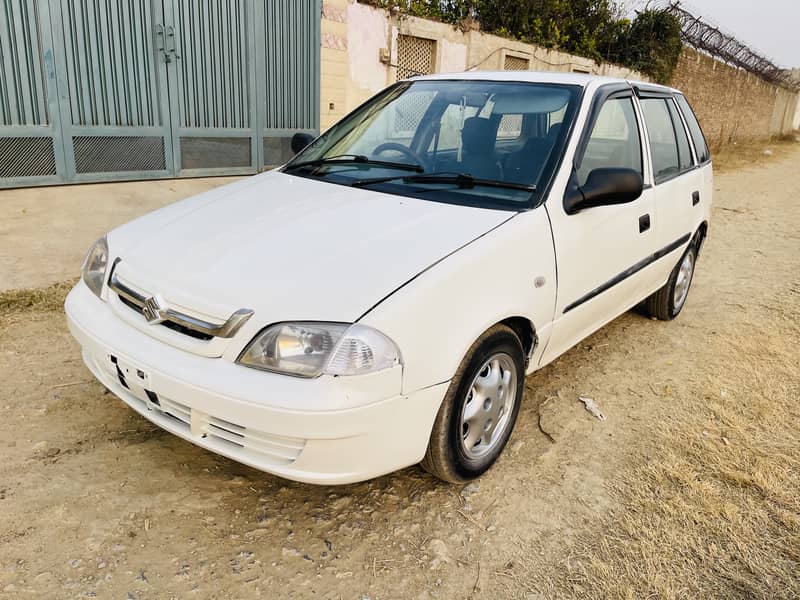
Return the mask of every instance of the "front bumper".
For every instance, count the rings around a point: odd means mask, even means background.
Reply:
[[[302,482],[321,484],[344,484],[372,478],[419,462],[425,453],[432,425],[448,384],[444,382],[403,396],[399,392],[400,371],[363,376],[304,379],[257,371],[217,358],[208,358],[184,351],[149,336],[119,318],[81,282],[70,293],[65,304],[69,329],[82,348],[84,362],[98,380],[134,410],[157,425],[197,445],[257,469]]]

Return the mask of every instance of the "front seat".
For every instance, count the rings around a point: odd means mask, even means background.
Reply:
[[[476,178],[487,179],[502,179],[502,169],[495,154],[496,134],[497,136],[496,124],[489,119],[477,117],[471,117],[464,121],[462,132],[462,160],[460,170],[471,175]]]
[[[528,183],[535,182],[551,152],[562,124],[553,124],[545,137],[535,137],[528,140],[520,151],[509,157],[506,166],[506,173],[509,181],[521,183]]]

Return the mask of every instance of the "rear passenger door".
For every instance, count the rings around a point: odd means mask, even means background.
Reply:
[[[700,195],[698,204],[693,203],[694,217],[698,225],[709,220],[713,198],[713,173],[709,148],[697,118],[685,97],[681,94],[676,94],[675,99],[687,128],[693,143],[694,156],[702,186],[700,190]]]
[[[665,258],[656,262],[657,266],[651,271],[653,279],[648,285],[654,290],[664,284],[690,238],[699,225],[701,193],[703,186],[702,176],[697,166],[683,119],[672,96],[667,94],[657,94],[649,95],[640,93],[639,101],[647,133],[649,153],[652,166],[652,183],[654,187],[656,226],[655,231],[657,251]]]

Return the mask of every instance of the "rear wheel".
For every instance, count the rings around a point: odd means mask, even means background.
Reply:
[[[467,353],[450,385],[434,424],[427,452],[421,464],[429,472],[448,482],[463,483],[479,476],[491,467],[505,447],[517,417],[524,387],[524,353],[519,339],[511,329],[501,324],[491,328],[476,341]]]
[[[645,308],[649,316],[662,320],[670,320],[675,318],[681,311],[686,301],[693,277],[696,260],[696,247],[693,242],[687,249],[679,262],[673,270],[667,283],[661,288],[645,300]]]

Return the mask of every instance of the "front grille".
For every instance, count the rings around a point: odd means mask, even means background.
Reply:
[[[205,433],[209,437],[231,444],[258,454],[265,455],[289,464],[295,461],[305,446],[305,440],[268,434],[229,422],[209,415]]]
[[[221,418],[172,399],[162,394],[140,388],[131,381],[131,387],[126,384],[124,375],[120,373],[120,381],[117,377],[117,364],[104,355],[101,359],[85,352],[87,364],[96,377],[128,405],[156,424],[168,430],[185,436],[202,446],[244,462],[264,463],[274,466],[287,466],[293,464],[303,452],[308,440],[300,438],[269,433]]]
[[[207,341],[213,339],[214,336],[201,332],[199,332],[170,321],[164,321],[158,324],[174,331],[202,341]],[[123,296],[118,294],[118,297],[121,302],[142,316],[142,309],[140,307]]]
[[[148,394],[150,402],[146,403],[132,395],[127,396],[125,400],[134,399],[151,410],[169,418],[173,426],[189,435],[194,434],[219,446],[226,447],[234,454],[242,458],[251,457],[278,466],[289,465],[296,461],[305,447],[307,441],[303,439],[270,434],[240,425],[197,411],[186,405],[152,392]],[[154,396],[158,402],[152,401]]]

